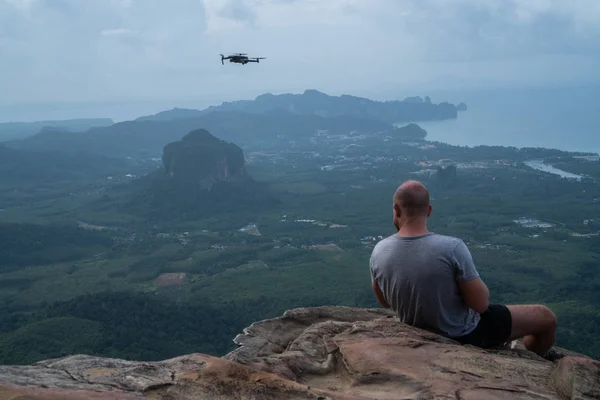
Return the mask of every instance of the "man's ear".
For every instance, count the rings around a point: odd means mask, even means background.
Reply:
[[[429,204],[428,209],[427,217],[430,217],[432,213],[432,205],[430,205]]]
[[[399,218],[401,217],[401,209],[398,204],[394,203],[393,205],[394,217]]]

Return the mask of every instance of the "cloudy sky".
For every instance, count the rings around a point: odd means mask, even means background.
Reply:
[[[425,90],[496,85],[548,84],[598,80],[600,68],[600,0],[162,0],[0,0],[0,104],[63,101],[135,101],[249,98],[264,92],[297,92],[312,87],[333,94],[345,93],[394,98],[394,93],[419,94]],[[218,53],[243,52],[268,58],[257,65],[221,64]]]

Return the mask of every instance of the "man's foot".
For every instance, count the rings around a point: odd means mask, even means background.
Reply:
[[[542,357],[545,359],[553,362],[557,362],[560,359],[566,356],[562,353],[557,351],[553,348],[552,348]]]
[[[505,350],[510,350],[515,349],[517,345],[517,341],[516,340],[512,340],[514,341],[506,342],[498,346],[498,349]]]

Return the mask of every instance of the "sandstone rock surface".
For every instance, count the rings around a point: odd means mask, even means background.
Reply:
[[[316,400],[461,399],[576,399],[581,400],[600,399],[600,362],[572,352],[556,363],[549,362],[523,349],[487,350],[461,345],[440,336],[402,324],[387,310],[338,307],[317,307],[289,310],[281,317],[254,323],[234,340],[240,347],[222,358],[199,354],[191,354],[159,362],[138,362],[77,355],[60,359],[43,361],[30,366],[0,366],[0,399],[28,400],[137,399],[310,399]]]

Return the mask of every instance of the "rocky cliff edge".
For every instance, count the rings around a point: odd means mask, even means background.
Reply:
[[[461,345],[440,336],[402,324],[387,310],[338,307],[318,307],[289,310],[280,317],[254,323],[234,339],[239,348],[222,358],[199,354],[191,354],[159,362],[137,362],[78,355],[40,362],[30,366],[0,366],[0,399],[22,400],[143,399],[302,399],[325,400],[451,399],[456,400],[485,399],[600,399],[600,362],[578,354],[567,352],[567,356],[554,363],[545,360],[519,346],[511,350],[485,350]]]

